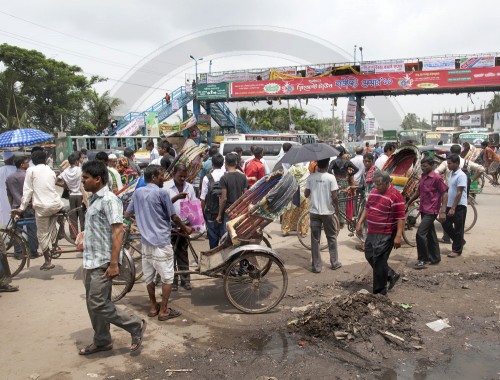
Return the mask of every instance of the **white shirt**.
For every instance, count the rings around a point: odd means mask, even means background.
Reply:
[[[389,156],[387,156],[384,152],[375,162],[375,166],[380,170],[382,170],[385,164],[389,158]]]
[[[82,194],[80,189],[82,176],[82,172],[80,166],[76,166],[72,167],[68,167],[60,174],[58,178],[62,179],[66,184],[68,188],[70,195],[80,195]]]
[[[326,215],[330,215],[334,213],[334,208],[332,202],[332,197],[331,192],[339,189],[335,176],[326,172],[322,173],[318,172],[310,175],[307,179],[305,188],[310,190],[310,212],[314,214]]]
[[[115,168],[111,167],[108,166],[108,172],[109,172],[113,173],[114,177],[115,181],[116,179],[117,190],[121,190],[123,187],[123,185],[120,174],[119,173]],[[109,181],[111,181],[111,178],[108,178]]]
[[[164,188],[168,193],[175,209],[176,215],[180,216],[180,203],[185,199],[181,199],[174,203],[172,199],[179,194],[178,190],[173,179],[164,183]],[[185,200],[192,200],[196,199],[196,195],[193,186],[185,181],[182,193],[183,192],[189,193]]]
[[[150,163],[151,163],[155,160],[160,158],[160,156],[158,150],[155,148],[153,148],[150,152]]]
[[[54,210],[62,208],[64,205],[56,189],[56,176],[53,170],[44,164],[39,164],[27,169],[23,190],[23,195],[20,209],[25,210],[31,200],[33,201],[33,207],[36,209],[46,209]]]
[[[358,169],[358,173],[357,171],[354,175],[354,181],[356,185],[359,185],[362,176],[365,170],[365,168],[363,162],[363,155],[356,155],[355,157],[351,159],[351,161]]]
[[[444,175],[444,180],[447,185],[451,176],[451,172],[448,168],[447,164],[447,160],[444,160],[435,170],[435,172],[441,175]],[[479,172],[481,173],[485,171],[485,168],[482,166],[469,160],[468,161],[467,168],[469,172],[475,172],[473,173]],[[465,160],[461,157],[459,157],[460,161],[459,168],[461,169],[463,168],[465,164]]]
[[[200,197],[201,200],[205,200],[208,190],[209,180],[207,176],[204,176],[203,179],[201,192]],[[219,181],[222,176],[224,175],[225,171],[225,169],[220,168],[222,169],[215,169],[210,173],[208,174],[211,174],[215,182]]]

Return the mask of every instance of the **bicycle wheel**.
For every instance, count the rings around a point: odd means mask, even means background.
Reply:
[[[28,245],[25,239],[16,232],[12,230],[4,229],[0,229],[1,240],[2,240],[5,246],[5,250],[4,254],[7,256],[7,260],[10,270],[12,278],[13,277],[19,274],[24,267],[26,263],[28,255]]]
[[[80,212],[83,210],[82,207],[79,207],[68,211],[66,216],[65,216],[59,221],[63,224],[64,238],[71,244],[76,245],[75,241],[77,236],[81,231],[81,226],[79,222],[78,216],[78,212]],[[74,224],[70,221],[73,219],[77,220],[76,224]]]
[[[261,252],[250,252],[244,254],[229,264],[226,270],[224,278],[224,287],[226,296],[231,304],[240,311],[253,314],[266,312],[277,306],[286,293],[288,282],[286,270],[281,262],[275,257],[267,253]]]
[[[133,261],[135,269],[135,281],[139,281],[143,276],[142,261],[142,246],[141,242],[140,235],[134,234],[130,234],[126,242],[125,243],[124,248],[128,254],[129,254]]]
[[[112,281],[112,291],[111,298],[112,302],[116,302],[123,298],[132,288],[134,284],[135,274],[135,268],[132,259],[128,253],[124,250],[122,250],[122,264],[120,265],[119,276],[115,277]]]
[[[412,247],[416,247],[416,236],[418,228],[421,223],[421,215],[419,211],[419,205],[414,205],[408,209],[405,219],[405,225],[403,231],[403,239],[408,245]]]
[[[477,221],[478,213],[477,215],[477,210],[474,204],[469,200],[468,202],[466,218],[464,228],[464,233],[470,231],[475,225]]]
[[[297,236],[300,242],[306,249],[311,250],[311,238],[308,228],[305,233],[301,233],[301,226],[304,222],[305,225],[310,227],[309,218],[309,212],[307,211],[302,214],[297,223]],[[328,245],[325,233],[322,227],[320,238],[320,250],[324,250],[328,248]],[[334,213],[334,224],[338,237],[339,231],[339,223],[338,216]]]

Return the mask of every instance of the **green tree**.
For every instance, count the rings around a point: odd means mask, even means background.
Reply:
[[[494,115],[496,112],[500,112],[500,94],[496,93],[495,93],[493,97],[488,104],[488,106],[487,107],[490,112],[491,116],[490,122],[492,126],[494,123]]]
[[[420,121],[416,114],[412,113],[407,113],[409,114],[406,114],[401,124],[401,129],[406,130],[419,129],[420,123]]]
[[[13,75],[18,93],[15,100],[22,99],[19,103],[29,105],[27,112],[29,122],[40,129],[49,132],[54,132],[62,122],[67,131],[78,127],[85,122],[84,107],[92,85],[104,79],[94,76],[88,79],[83,75],[80,67],[71,65],[48,58],[38,51],[24,49],[2,43],[0,47],[0,61],[5,67],[4,71],[9,75]],[[3,102],[9,99],[10,94],[2,92],[0,98]],[[13,112],[9,109],[9,115],[3,115],[8,116]]]
[[[111,97],[109,91],[105,91],[101,96],[95,90],[91,90],[87,96],[86,105],[85,121],[82,124],[86,126],[90,130],[94,132],[100,132],[110,125],[113,114],[117,107],[123,103],[120,99]]]

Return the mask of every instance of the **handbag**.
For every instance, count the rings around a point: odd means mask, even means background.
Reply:
[[[182,220],[189,220],[189,225],[193,230],[195,232],[202,233],[206,231],[205,222],[201,205],[201,201],[199,199],[189,200],[189,199],[181,202],[180,205],[180,215],[179,215]]]

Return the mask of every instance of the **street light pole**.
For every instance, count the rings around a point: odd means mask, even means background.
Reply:
[[[198,59],[194,57],[191,55],[190,54],[190,58],[194,60],[195,64],[195,76],[196,84],[198,84],[197,69],[197,62],[203,60],[203,58],[198,58]]]
[[[360,62],[362,65],[363,61],[363,47],[361,46],[359,46],[360,53],[361,57],[361,60]]]

